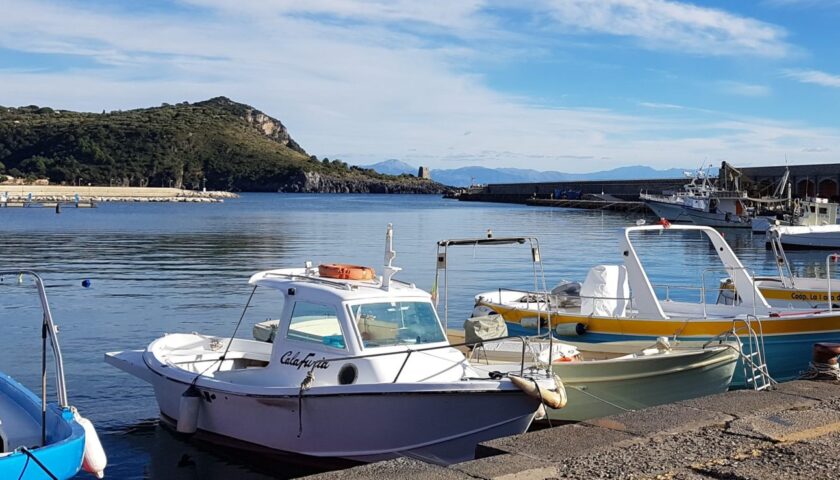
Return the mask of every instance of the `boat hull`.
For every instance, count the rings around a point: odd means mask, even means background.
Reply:
[[[578,421],[617,414],[633,410],[724,392],[730,387],[739,357],[735,348],[727,349],[712,349],[685,354],[663,355],[636,358],[631,361],[605,361],[554,363],[553,370],[563,381],[566,388],[568,403],[564,409],[549,411],[549,418],[556,420]]]
[[[748,219],[746,221],[736,215],[730,215],[728,218],[725,214],[708,212],[687,208],[685,212],[693,224],[718,228],[751,228],[751,223]]]
[[[840,342],[840,311],[796,315],[792,312],[773,317],[761,319],[768,369],[773,378],[780,381],[794,379],[808,368],[813,344],[819,342]],[[635,318],[592,317],[566,313],[553,313],[551,317],[552,328],[562,324],[583,324],[587,332],[582,336],[557,336],[562,340],[572,342],[609,342],[633,339],[654,341],[659,336],[674,337],[685,340],[708,340],[732,329],[733,325],[732,319],[673,319],[663,320]],[[487,303],[481,303],[501,314],[507,320],[510,335],[536,335],[536,329],[523,327],[520,323],[521,319],[540,315],[545,318],[545,312],[510,309]],[[733,384],[742,385],[744,376],[741,367],[737,367]]]
[[[341,458],[361,462],[371,462],[405,456],[444,465],[473,459],[476,443],[525,432],[531,424],[540,402],[514,388],[492,389],[498,382],[477,382],[472,389],[453,386],[446,388],[422,384],[350,385],[338,390],[334,387],[313,387],[299,395],[296,387],[293,394],[273,395],[241,394],[199,384],[198,388],[202,397],[197,422],[197,430],[277,451],[313,457]],[[107,354],[108,362],[151,383],[162,415],[177,422],[181,397],[189,385],[166,376],[143,365],[142,351]],[[333,393],[322,394],[325,388]],[[290,388],[276,388],[288,392]]]
[[[35,457],[57,478],[62,479],[74,478],[81,468],[84,453],[85,437],[84,430],[75,420],[72,412],[68,409],[62,409],[52,404],[48,405],[47,414],[47,444],[42,446],[32,446],[40,444],[40,430],[41,408],[40,399],[22,385],[5,374],[0,373],[0,415],[2,422],[0,429],[4,442],[12,442],[6,447],[13,449],[19,446],[27,446]],[[0,479],[42,480],[50,477],[22,451],[16,451],[4,456],[0,456]],[[21,436],[21,430],[29,427],[35,427],[34,431],[25,438]]]
[[[681,205],[655,201],[656,200],[646,200],[645,203],[654,213],[657,217],[665,219],[672,222],[690,222],[691,220],[687,214],[684,207]]]

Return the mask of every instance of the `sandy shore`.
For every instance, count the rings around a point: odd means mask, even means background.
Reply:
[[[170,188],[140,187],[106,187],[102,186],[14,185],[0,184],[0,199],[7,194],[9,201],[18,201],[28,199],[31,193],[33,201],[72,201],[78,193],[79,200],[86,201],[104,202],[113,201],[165,201],[182,202],[186,201],[201,202],[221,201],[226,198],[235,198],[239,196],[230,192],[216,191],[209,191],[205,192]]]

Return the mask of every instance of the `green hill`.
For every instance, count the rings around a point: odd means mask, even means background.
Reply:
[[[307,154],[290,136],[281,122],[247,105],[234,102],[224,97],[217,97],[206,101],[100,114],[75,112],[35,106],[15,108],[0,107],[0,173],[49,179],[51,183],[136,186],[168,186],[198,189],[206,182],[206,188],[241,191],[383,192],[440,192],[444,186],[406,175],[397,177],[379,174],[371,170],[352,167],[338,160],[320,160]]]

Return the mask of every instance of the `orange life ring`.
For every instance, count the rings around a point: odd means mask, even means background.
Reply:
[[[318,266],[320,277],[351,280],[373,280],[375,277],[375,272],[371,267],[345,264],[322,264]]]

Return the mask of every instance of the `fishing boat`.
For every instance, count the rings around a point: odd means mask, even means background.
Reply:
[[[717,189],[709,182],[708,176],[702,169],[698,169],[691,177],[689,183],[683,186],[683,190],[671,191],[664,191],[660,194],[655,194],[644,192],[639,195],[640,199],[651,209],[658,218],[663,218],[672,222],[692,222],[686,211],[686,201],[691,198],[701,198],[708,197],[709,193]]]
[[[446,465],[472,459],[477,442],[525,432],[542,406],[540,401],[558,395],[555,378],[532,370],[527,376],[522,362],[519,371],[491,378],[474,369],[459,350],[449,345],[428,293],[392,278],[400,269],[393,266],[392,231],[389,225],[386,241],[386,263],[382,277],[373,277],[348,264],[342,268],[303,267],[262,271],[249,278],[254,290],[269,289],[280,304],[279,325],[273,343],[232,337],[208,336],[196,333],[164,335],[142,350],[106,353],[105,361],[152,384],[163,421],[174,424],[177,431],[227,439],[246,446],[305,456],[367,462],[406,456]]]
[[[807,368],[812,345],[816,342],[840,341],[840,312],[822,308],[788,309],[771,307],[749,273],[718,231],[710,227],[689,225],[651,225],[625,228],[621,240],[620,250],[624,265],[600,265],[591,269],[581,288],[578,304],[557,302],[549,295],[541,298],[530,292],[492,291],[479,294],[476,298],[477,315],[492,311],[503,315],[515,335],[552,329],[563,339],[591,342],[615,341],[633,339],[653,339],[663,336],[685,340],[706,340],[737,327],[742,330],[754,331],[762,344],[769,374],[776,380],[792,379]],[[722,264],[718,270],[727,272],[741,300],[738,305],[726,305],[708,301],[704,277],[697,288],[700,293],[700,302],[671,300],[668,285],[652,285],[632,240],[641,234],[652,238],[698,234],[708,240]],[[656,294],[657,289],[665,297],[661,299]]]
[[[0,479],[67,479],[75,477],[82,468],[98,478],[103,478],[107,460],[92,423],[80,415],[77,409],[69,404],[65,383],[63,361],[58,339],[58,331],[51,314],[43,281],[36,273],[28,271],[1,271],[0,277],[18,278],[17,284],[23,286],[26,278],[31,278],[38,293],[42,311],[41,397],[37,396],[23,385],[5,373],[0,373]],[[54,359],[56,402],[47,402],[47,343]]]
[[[566,408],[547,411],[551,420],[578,421],[724,392],[729,388],[740,357],[740,342],[734,337],[717,339],[712,342],[674,340],[662,337],[654,340],[627,340],[592,343],[565,340],[561,343],[546,335],[549,331],[541,327],[535,316],[526,352],[531,365],[550,366],[552,372],[562,379],[567,397]],[[471,363],[475,368],[491,371],[505,370],[504,363],[517,361],[524,345],[509,340],[495,341],[508,335],[507,325],[501,315],[489,310],[490,315],[467,318],[463,330],[450,329],[447,334],[453,344],[474,346],[468,352]],[[546,289],[538,238],[532,237],[484,238],[445,240],[438,242],[436,284],[442,300],[445,319],[449,316],[449,278],[448,259],[451,248],[461,246],[471,247],[509,245],[527,245],[531,253],[531,270],[534,286]],[[556,290],[567,294],[576,290],[572,284]],[[535,306],[535,297],[526,300]]]
[[[792,208],[786,212],[781,212],[771,215],[757,215],[751,219],[752,231],[756,233],[766,233],[773,226],[810,226],[833,225],[837,224],[838,216],[838,204],[823,198],[812,198],[810,199],[790,201]]]

